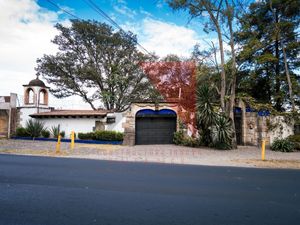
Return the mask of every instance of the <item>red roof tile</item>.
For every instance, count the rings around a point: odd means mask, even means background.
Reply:
[[[54,111],[46,112],[42,112],[29,115],[32,117],[39,117],[56,116],[106,116],[109,111],[105,110],[52,110]]]

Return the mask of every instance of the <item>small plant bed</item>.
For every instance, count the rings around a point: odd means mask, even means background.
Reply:
[[[71,139],[65,138],[65,131],[60,130],[60,126],[53,126],[49,129],[45,128],[44,123],[39,121],[30,119],[26,123],[26,128],[18,127],[16,131],[16,135],[12,139],[26,140],[49,141],[56,142],[59,134],[61,137],[61,142],[71,142]],[[75,143],[94,144],[112,144],[119,145],[123,143],[123,133],[114,131],[97,131],[93,132],[83,133],[78,133],[78,139],[76,139],[76,133],[75,136]]]
[[[287,152],[291,152],[295,151],[294,148],[295,147],[293,142],[288,139],[278,139],[276,140],[272,143],[271,148],[272,151]]]

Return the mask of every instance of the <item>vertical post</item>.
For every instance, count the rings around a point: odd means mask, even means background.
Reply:
[[[61,139],[61,135],[59,133],[57,142],[56,147],[56,153],[59,154],[60,152]]]
[[[263,138],[262,143],[261,150],[262,148],[261,157],[262,161],[266,160],[265,159],[265,150],[266,140],[264,139]]]
[[[75,134],[73,130],[71,133],[71,143],[70,147],[72,151],[74,148],[74,146],[75,142],[74,144],[75,140]]]

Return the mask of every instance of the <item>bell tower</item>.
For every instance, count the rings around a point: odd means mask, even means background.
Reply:
[[[23,85],[24,89],[24,102],[23,107],[33,107],[42,108],[47,107],[48,109],[48,103],[49,87],[46,86],[44,82],[40,80],[38,74],[36,78],[36,79],[31,80],[27,85]]]

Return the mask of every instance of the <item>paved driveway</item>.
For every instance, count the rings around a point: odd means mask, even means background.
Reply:
[[[300,223],[300,174],[298,170],[285,170],[221,167],[141,163],[119,162],[96,160],[56,158],[26,156],[0,155],[0,224],[7,225],[88,225],[92,224],[107,225],[217,225],[295,225]]]
[[[193,148],[171,145],[140,145],[129,147],[130,146],[107,145],[76,144],[74,150],[70,150],[69,143],[62,143],[61,149],[61,153],[57,154],[55,152],[56,143],[52,142],[34,141],[10,140],[0,140],[0,153],[15,154],[23,154],[40,155],[58,157],[66,157],[79,158],[98,159],[122,161],[151,162],[182,164],[205,165],[233,166],[254,167],[298,168],[300,168],[300,152],[287,153],[275,152],[268,150],[266,152],[266,157],[267,161],[263,162],[260,160],[261,152],[259,148],[254,146],[239,146],[238,149],[225,151],[205,148]]]

